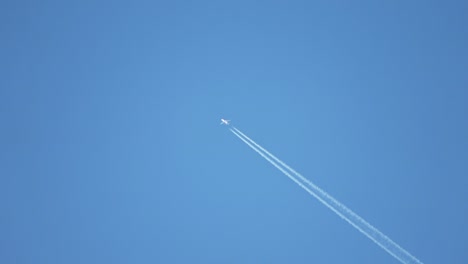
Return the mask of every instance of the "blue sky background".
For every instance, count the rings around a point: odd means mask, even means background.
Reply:
[[[394,1],[390,3],[331,1],[75,1],[3,1],[0,5],[0,147],[0,263],[394,263],[398,262],[314,199],[219,124],[219,118],[230,118],[234,125],[374,225],[425,263],[467,263],[468,259],[468,191],[468,119],[468,6],[466,1]]]

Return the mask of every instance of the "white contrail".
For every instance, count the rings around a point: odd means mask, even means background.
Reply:
[[[322,203],[355,228],[370,239],[384,250],[402,263],[418,263],[422,264],[422,262],[405,250],[385,235],[348,208],[297,172],[255,142],[233,126],[232,132],[249,146],[301,187],[316,198]],[[316,191],[319,195],[305,186],[290,174],[273,161],[277,162],[290,171]],[[263,154],[266,153],[269,157]]]

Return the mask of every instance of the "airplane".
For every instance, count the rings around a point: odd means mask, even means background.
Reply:
[[[229,125],[230,120],[221,119],[221,123],[219,124]]]

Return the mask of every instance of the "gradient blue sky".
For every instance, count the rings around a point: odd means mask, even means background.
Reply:
[[[466,1],[393,1],[384,4],[369,1],[82,1],[3,1],[0,5],[0,136],[0,263],[373,263],[397,263],[397,261],[320,204],[219,124],[220,117],[231,119],[235,126],[370,222],[425,263],[468,263],[468,224],[468,141],[468,6]]]

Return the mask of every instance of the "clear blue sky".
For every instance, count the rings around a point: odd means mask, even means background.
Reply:
[[[394,1],[390,3],[333,1],[5,1],[0,4],[0,263],[399,263],[321,204],[320,204],[219,124],[219,118],[230,118],[235,126],[380,229],[425,263],[468,263],[468,191],[468,6],[466,1]]]

